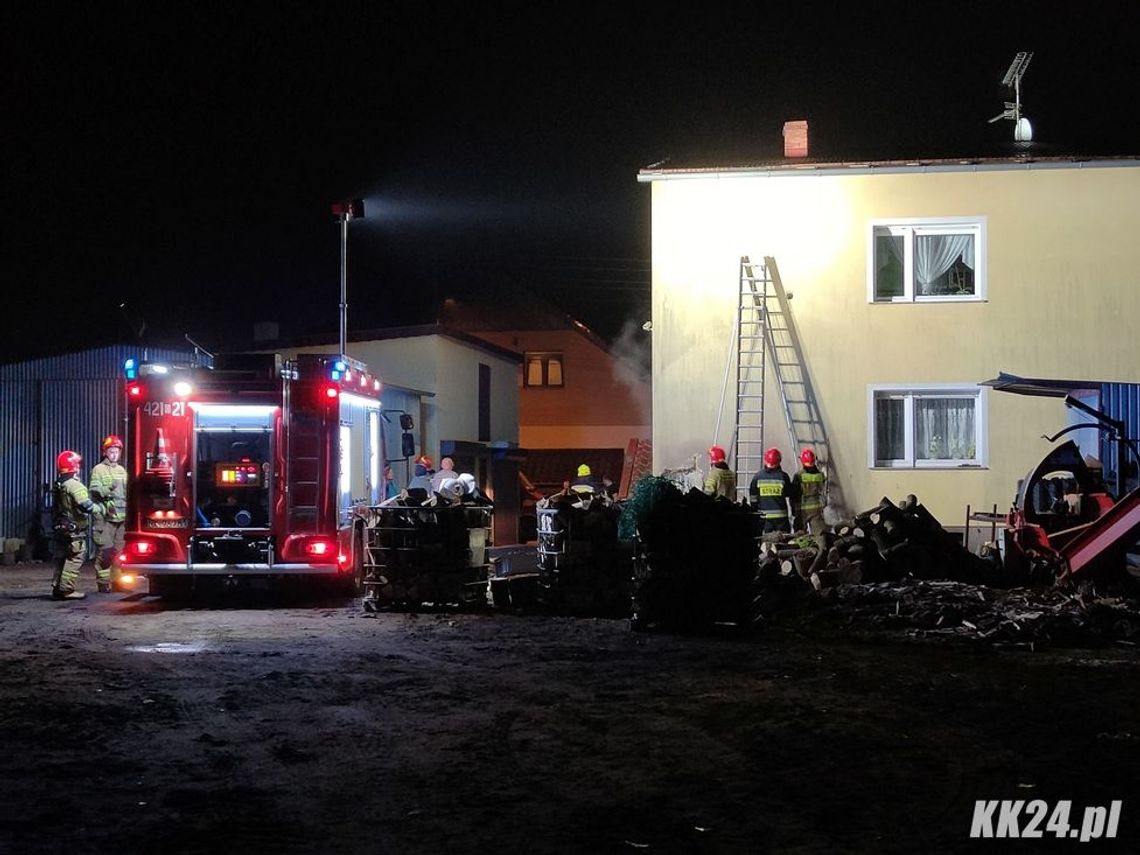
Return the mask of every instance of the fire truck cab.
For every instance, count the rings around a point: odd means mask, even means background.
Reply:
[[[126,460],[130,477],[125,542],[117,588],[132,590],[145,577],[151,594],[187,593],[211,585],[263,584],[286,577],[323,578],[359,595],[363,585],[363,518],[358,510],[380,503],[386,459],[381,426],[380,382],[361,364],[342,355],[304,354],[286,362],[279,354],[216,355],[212,365],[179,365],[126,361]]]

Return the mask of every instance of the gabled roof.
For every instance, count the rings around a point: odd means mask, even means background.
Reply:
[[[437,323],[431,324],[383,328],[367,330],[356,330],[346,334],[346,342],[358,342],[380,341],[429,336],[439,336],[468,344],[517,363],[522,361],[522,354],[504,347],[497,345],[448,324]],[[305,347],[330,345],[328,335],[301,336],[290,346]],[[332,346],[336,346],[337,342],[331,342]]]
[[[453,300],[445,302],[443,309],[443,321],[450,329],[460,329],[477,336],[479,332],[498,332],[548,330],[574,331],[605,351],[610,352],[609,344],[583,323],[545,299],[524,288],[507,284],[502,291],[502,302],[492,306],[483,304],[463,303]]]

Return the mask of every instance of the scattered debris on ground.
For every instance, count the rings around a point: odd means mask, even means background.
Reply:
[[[1041,645],[1085,647],[1111,644],[1140,645],[1140,602],[1123,596],[1102,596],[1092,589],[1068,591],[1056,587],[1002,589],[951,581],[910,579],[891,582],[843,585],[821,592],[815,601],[814,617],[824,617],[851,628],[902,630],[915,637],[949,637],[1004,646],[1030,647]]]

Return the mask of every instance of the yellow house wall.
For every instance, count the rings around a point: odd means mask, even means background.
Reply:
[[[1065,426],[1066,413],[1059,399],[1029,398],[986,390],[988,465],[977,470],[874,469],[868,463],[868,386],[872,384],[979,383],[1003,371],[1024,376],[1140,382],[1140,350],[1136,328],[1140,259],[1140,167],[1026,169],[890,174],[725,176],[653,181],[653,435],[655,471],[684,464],[714,441],[731,442],[735,409],[733,374],[721,399],[736,313],[740,256],[775,256],[786,289],[793,293],[791,309],[832,442],[834,460],[849,509],[858,510],[913,492],[945,525],[961,525],[965,505],[1009,507],[1018,480],[1044,455],[1050,445],[1039,437]],[[986,301],[964,303],[868,304],[867,268],[872,219],[985,217]],[[766,432],[789,459],[792,450],[770,377]]]

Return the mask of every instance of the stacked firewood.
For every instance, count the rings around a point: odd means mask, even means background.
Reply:
[[[899,580],[907,576],[922,579],[940,579],[974,583],[997,581],[997,568],[993,563],[969,552],[912,495],[897,504],[885,498],[875,507],[863,512],[819,535],[801,533],[762,535],[759,545],[759,578],[764,579],[795,574],[807,581],[817,590],[842,584]]]

